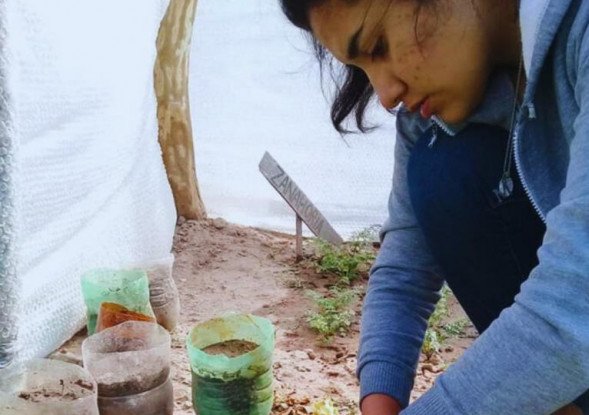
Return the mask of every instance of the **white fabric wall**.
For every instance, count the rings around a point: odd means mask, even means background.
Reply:
[[[382,127],[368,136],[348,136],[345,143],[331,126],[329,119],[329,104],[321,92],[317,65],[306,38],[284,18],[279,8],[279,0],[199,0],[192,48],[190,90],[198,175],[204,200],[210,215],[223,217],[233,222],[294,233],[295,223],[293,213],[258,171],[258,163],[267,149],[324,214],[339,233],[345,237],[374,224],[380,224],[386,217],[393,168],[394,118],[380,108],[375,107],[369,119]]]
[[[16,162],[15,157],[17,144],[14,139],[14,120],[12,98],[8,89],[9,75],[7,69],[10,65],[10,56],[4,46],[0,51],[0,219],[0,369],[4,368],[10,361],[14,353],[15,340],[18,329],[17,322],[18,290],[19,285],[16,270],[16,219],[15,175]],[[6,26],[6,0],[0,0],[0,44],[6,45],[8,41]]]
[[[94,267],[117,266],[166,255],[170,251],[174,229],[175,211],[157,140],[156,104],[153,87],[153,67],[156,53],[155,44],[159,24],[167,5],[167,0],[7,0],[8,45],[12,58],[9,67],[14,108],[15,139],[20,143],[17,192],[19,237],[18,274],[21,284],[19,314],[18,360],[49,353],[73,334],[84,323],[84,309],[79,279],[83,272]]]

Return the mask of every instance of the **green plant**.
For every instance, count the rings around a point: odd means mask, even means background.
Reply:
[[[447,338],[441,330],[441,321],[449,314],[448,303],[448,298],[451,294],[450,290],[445,284],[440,293],[440,298],[433,313],[432,314],[428,322],[428,327],[425,334],[422,348],[422,352],[429,358],[441,349],[444,340]]]
[[[470,324],[468,319],[464,318],[454,322],[443,325],[442,328],[447,336],[459,336],[465,334],[465,328]]]
[[[307,295],[314,300],[315,311],[309,313],[307,319],[309,326],[315,331],[320,334],[326,343],[336,334],[346,334],[353,320],[356,313],[350,308],[357,296],[357,292],[352,289],[344,289],[333,287],[326,296],[313,291],[308,291]]]
[[[443,340],[440,332],[435,328],[431,327],[426,330],[426,332],[424,337],[424,341],[422,347],[422,351],[428,359],[430,358],[441,349]]]
[[[449,311],[448,300],[452,293],[450,289],[447,285],[444,285],[440,292],[440,298],[433,313],[432,314],[429,321],[430,325],[434,325],[439,326],[444,318],[449,315]]]
[[[353,234],[351,238],[351,241],[359,243],[370,244],[371,246],[374,242],[379,240],[380,225],[373,225]]]
[[[340,284],[349,285],[356,280],[362,275],[367,273],[371,264],[375,258],[375,253],[372,247],[372,241],[376,238],[375,233],[375,228],[371,227],[359,232],[353,236],[349,242],[339,246],[335,246],[318,238],[316,244],[318,251],[317,271],[323,273],[330,273],[338,276]]]
[[[339,412],[336,407],[333,401],[329,398],[313,403],[312,411],[314,415],[339,415]]]

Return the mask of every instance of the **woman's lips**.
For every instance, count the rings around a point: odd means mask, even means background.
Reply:
[[[419,108],[421,117],[425,119],[428,119],[433,115],[431,107],[430,99],[426,98],[421,104]]]
[[[424,118],[429,118],[433,115],[432,114],[431,106],[429,97],[425,97],[424,99],[415,103],[411,105],[407,105],[408,108],[410,112],[414,112],[419,111],[420,115]]]

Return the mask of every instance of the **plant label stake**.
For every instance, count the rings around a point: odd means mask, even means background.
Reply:
[[[336,245],[342,244],[343,240],[327,220],[297,185],[271,155],[266,151],[263,157],[259,164],[260,171],[273,187],[278,192],[294,211],[296,216],[296,254],[299,261],[302,257],[302,223],[304,222],[307,226],[316,236]]]
[[[303,222],[301,217],[297,214],[296,215],[296,256],[297,260],[303,259],[302,258],[302,224]]]

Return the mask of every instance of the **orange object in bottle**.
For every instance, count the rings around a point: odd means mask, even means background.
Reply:
[[[125,322],[130,321],[156,322],[155,318],[144,314],[132,311],[121,305],[115,303],[103,302],[100,306],[96,328],[96,332],[98,332]]]

